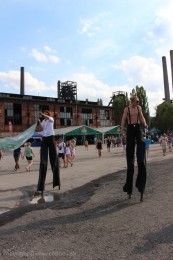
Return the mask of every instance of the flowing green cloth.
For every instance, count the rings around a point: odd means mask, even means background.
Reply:
[[[13,137],[9,137],[1,138],[0,141],[0,149],[2,149],[4,151],[12,151],[18,148],[24,144],[29,138],[31,138],[35,131],[37,124],[38,123],[36,123],[26,130],[18,135]]]

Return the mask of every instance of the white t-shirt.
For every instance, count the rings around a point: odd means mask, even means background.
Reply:
[[[48,117],[50,118],[46,120],[44,119],[41,123],[43,130],[43,136],[46,137],[50,136],[55,135],[54,128],[54,119],[52,117]]]
[[[70,147],[66,147],[66,155],[71,155],[71,151]]]
[[[62,153],[63,155],[64,151],[65,144],[66,143],[63,142],[59,143],[59,150],[58,148],[59,153]]]

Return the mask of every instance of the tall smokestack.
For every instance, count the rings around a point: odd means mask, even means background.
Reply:
[[[20,74],[20,95],[24,95],[24,67],[21,67]]]
[[[164,85],[165,95],[165,101],[170,101],[170,97],[169,86],[168,76],[167,69],[166,57],[164,55],[162,58],[163,72]]]
[[[170,50],[170,54],[171,68],[172,82],[172,93],[173,91],[173,50]]]
[[[57,97],[60,98],[60,80],[58,80],[57,87]]]

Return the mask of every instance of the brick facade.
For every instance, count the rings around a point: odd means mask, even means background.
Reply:
[[[26,130],[30,126],[35,123],[40,110],[41,111],[47,108],[50,112],[52,117],[54,117],[54,129],[69,126],[74,126],[87,125],[91,127],[98,128],[104,126],[111,126],[115,125],[114,114],[114,108],[107,106],[101,106],[94,102],[74,100],[61,100],[57,98],[44,97],[38,96],[20,95],[8,93],[0,93],[0,128],[1,136],[4,134],[9,132],[9,121],[11,121],[13,126],[13,132],[17,133]]]

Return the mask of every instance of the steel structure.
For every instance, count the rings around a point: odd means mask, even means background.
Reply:
[[[109,107],[112,103],[113,105],[114,100],[119,97],[121,96],[124,97],[124,102],[126,102],[125,99],[125,92],[121,91],[115,91],[117,92],[113,92],[112,95],[111,99],[108,105]]]
[[[62,82],[58,81],[58,99],[69,100],[77,100],[77,84],[76,82],[68,81]]]

